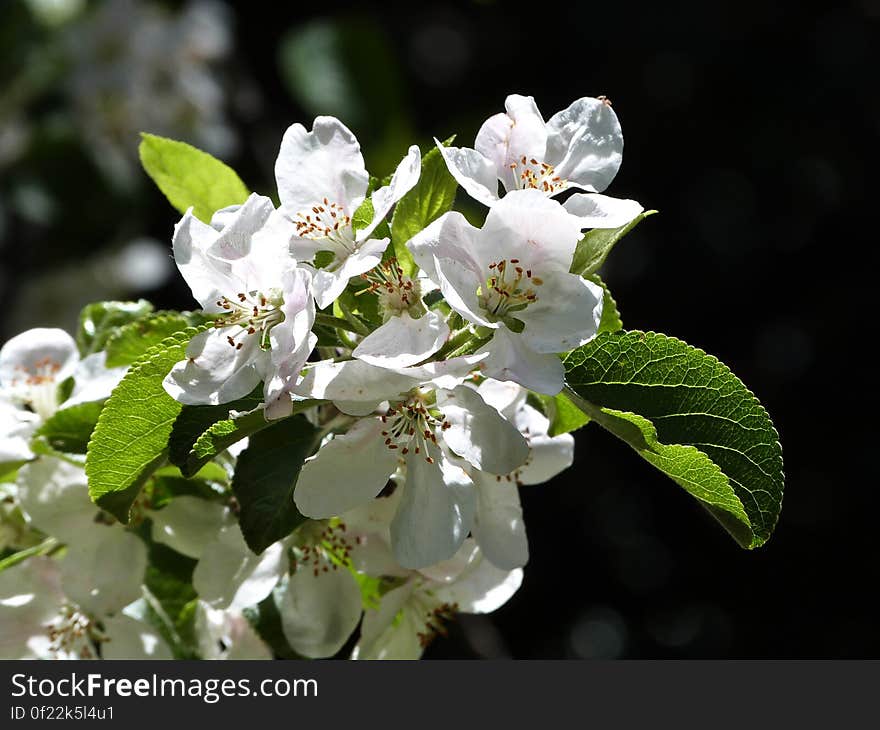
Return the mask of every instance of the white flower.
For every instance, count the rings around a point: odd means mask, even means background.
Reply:
[[[579,188],[589,192],[572,195],[565,204],[572,213],[580,217],[582,228],[615,228],[626,224],[642,211],[642,206],[632,200],[620,200],[597,194],[610,185],[622,161],[623,139],[617,116],[606,99],[580,98],[545,123],[532,97],[511,94],[505,101],[506,112],[491,116],[481,127],[476,138],[475,149],[438,146],[450,172],[471,196],[490,207],[497,204],[499,180],[507,192],[523,189],[534,189],[550,197],[569,189]]]
[[[74,339],[63,330],[52,328],[33,328],[13,337],[0,348],[0,398],[36,414],[40,422],[50,418],[59,408],[107,398],[126,371],[126,367],[107,369],[105,365],[106,353],[94,353],[81,360]],[[63,403],[58,400],[58,388],[68,377],[74,377],[75,385],[70,398]]]
[[[422,293],[420,280],[405,276],[395,258],[383,262],[363,278],[371,282],[368,291],[377,293],[379,311],[383,314],[383,324],[364,338],[352,352],[353,356],[373,365],[393,369],[407,368],[422,362],[439,350],[449,337],[450,331],[442,316],[434,311],[426,311],[421,299]]]
[[[210,226],[201,222],[189,210],[175,229],[173,244],[176,263],[196,298],[207,313],[217,315],[213,328],[193,338],[186,351],[187,358],[174,366],[164,382],[165,390],[179,402],[192,405],[213,405],[230,402],[246,395],[263,380],[267,418],[275,418],[290,414],[289,390],[296,384],[300,370],[317,341],[311,330],[315,315],[310,273],[296,265],[284,246],[271,236],[257,238],[254,234],[264,226],[274,209],[270,199],[253,194],[242,206],[217,211]]]
[[[43,456],[23,466],[17,474],[17,496],[22,511],[31,526],[67,544],[65,555],[59,566],[65,595],[91,614],[102,615],[116,612],[139,597],[147,560],[146,548],[141,540],[118,523],[108,524],[100,519],[100,511],[89,499],[86,474],[81,466],[56,458]]]
[[[193,572],[193,586],[201,599],[211,608],[237,612],[257,604],[269,595],[283,574],[286,568],[285,550],[282,542],[276,542],[259,555],[251,552],[242,536],[240,528],[233,520],[227,520],[211,542],[203,547],[200,559]]]
[[[34,458],[29,445],[33,433],[38,426],[40,420],[37,414],[21,408],[0,397],[0,465],[11,465],[13,469],[18,463]]]
[[[22,466],[17,475],[16,482],[18,503],[31,526],[66,543],[75,543],[85,534],[92,534],[105,528],[95,523],[100,511],[89,498],[86,474],[83,467],[58,458],[43,456]]]
[[[508,474],[522,464],[528,456],[528,447],[522,435],[472,389],[459,384],[450,390],[413,389],[402,399],[395,399],[384,415],[360,419],[345,433],[334,437],[303,465],[293,498],[303,515],[326,519],[372,501],[399,468],[405,468],[405,477],[400,480],[403,495],[390,529],[395,557],[402,566],[419,568],[451,557],[466,538],[472,524],[475,506],[473,483],[466,473],[449,459],[446,448],[479,469],[496,474]]]
[[[93,564],[82,564],[74,554],[59,561],[46,557],[33,557],[0,573],[0,659],[62,659],[95,658],[95,645],[100,646],[100,656],[105,659],[171,659],[171,652],[159,634],[145,623],[136,619],[135,603],[118,605],[121,598],[114,602],[96,605],[91,597],[89,604],[80,604],[69,590],[65,574],[82,571],[94,579]],[[64,569],[68,560],[77,564],[72,568]],[[122,576],[111,571],[111,580]],[[104,545],[105,549],[115,549],[115,545]],[[107,571],[102,565],[98,570]],[[134,536],[127,536],[139,542]]]
[[[518,490],[518,486],[544,483],[573,463],[574,439],[569,433],[553,437],[548,436],[550,423],[544,415],[526,403],[527,392],[516,384],[486,379],[477,390],[487,403],[495,408],[520,430],[529,445],[529,456],[521,466],[507,475],[496,475],[463,465],[475,485],[477,499],[472,535],[486,557],[497,568],[508,570],[525,565],[528,560],[528,546]]]
[[[352,659],[418,659],[425,648],[436,635],[446,633],[444,624],[458,613],[490,613],[506,603],[521,585],[523,573],[519,568],[509,571],[498,569],[486,560],[473,540],[466,540],[452,559],[419,571],[411,571],[404,583],[383,595],[378,609],[369,609],[365,611],[361,627],[361,637],[352,654]]]
[[[602,288],[569,271],[582,223],[559,205],[533,189],[508,194],[490,210],[484,225],[478,230],[457,212],[447,213],[415,236],[407,244],[417,263],[440,288],[448,304],[470,323],[496,330],[487,348],[491,355],[484,364],[484,374],[502,380],[512,380],[538,393],[557,394],[563,386],[564,369],[557,355],[582,345],[596,335],[602,311]]]
[[[357,139],[347,127],[334,117],[320,116],[315,119],[311,133],[300,124],[294,124],[285,131],[275,168],[280,206],[265,234],[288,242],[290,252],[298,261],[312,261],[318,252],[325,251],[332,253],[332,261],[317,270],[314,280],[314,293],[319,307],[323,309],[334,301],[344,290],[349,279],[372,269],[380,262],[389,240],[372,238],[375,230],[388,214],[395,203],[415,185],[420,175],[421,156],[418,147],[412,145],[388,184],[372,193],[373,218],[362,229],[355,231],[352,224],[353,216],[366,198],[369,180]]]

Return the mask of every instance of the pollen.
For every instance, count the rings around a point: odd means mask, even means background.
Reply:
[[[520,189],[537,189],[549,195],[555,194],[567,188],[568,182],[556,173],[554,166],[536,159],[523,156],[518,160],[509,164],[509,168],[513,171],[516,185]]]
[[[492,262],[488,265],[488,274],[484,284],[479,287],[477,294],[483,308],[497,318],[502,318],[513,312],[520,311],[539,299],[533,286],[542,286],[543,280],[533,274],[532,270],[519,265],[520,259],[511,259]]]

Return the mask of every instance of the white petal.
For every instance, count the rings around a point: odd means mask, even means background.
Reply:
[[[633,200],[614,198],[596,193],[576,193],[569,197],[564,204],[565,209],[570,213],[580,218],[582,228],[597,228],[610,229],[625,226],[644,210],[643,206]]]
[[[359,144],[353,133],[335,117],[319,116],[314,121],[312,131],[308,132],[301,124],[295,124],[288,128],[284,135],[275,167],[279,198],[283,206],[294,213],[310,211],[311,207],[326,197],[331,202],[345,207],[349,216],[364,198],[368,185],[368,178]]]
[[[106,352],[102,351],[89,355],[80,361],[73,376],[75,384],[70,398],[61,405],[64,409],[81,403],[104,400],[109,397],[112,391],[128,371],[128,366],[106,368]]]
[[[200,600],[196,609],[196,634],[198,638],[200,655],[204,659],[247,660],[267,660],[272,658],[271,652],[241,613],[212,609]]]
[[[454,582],[468,569],[470,565],[480,558],[481,554],[478,546],[473,538],[469,537],[463,543],[454,555],[450,558],[420,569],[418,572],[429,579],[432,583],[447,584]]]
[[[74,373],[79,357],[76,344],[72,337],[64,330],[53,328],[33,328],[11,338],[0,349],[0,385],[6,388],[31,376],[52,376],[55,383],[59,384]]]
[[[389,238],[371,239],[359,244],[353,253],[346,255],[333,269],[319,269],[315,272],[313,282],[314,294],[318,307],[322,309],[327,307],[341,295],[350,279],[372,269],[381,262],[383,254],[389,243]]]
[[[449,462],[436,447],[428,447],[428,454],[411,452],[407,457],[407,471],[402,500],[391,526],[393,551],[401,566],[411,568],[424,567],[451,557],[465,539],[471,527],[475,505],[473,484],[463,470]],[[426,461],[426,455],[432,456],[433,464]]]
[[[490,355],[483,363],[484,375],[505,381],[513,381],[530,390],[547,395],[554,395],[560,392],[564,384],[564,367],[560,359],[555,354],[540,354],[528,348],[520,335],[510,332],[505,326],[497,329],[494,336],[487,346]]]
[[[56,458],[42,457],[21,467],[17,477],[18,498],[22,509],[32,525],[44,532],[65,542],[76,542],[83,534],[96,530],[95,519],[99,511],[89,498],[86,475],[82,468]]]
[[[389,184],[375,191],[371,198],[374,210],[374,217],[370,224],[357,232],[357,241],[363,241],[368,239],[376,228],[388,214],[394,204],[415,186],[419,179],[421,168],[421,154],[419,148],[413,144],[409,149],[407,154],[399,164],[396,169]]]
[[[568,213],[562,205],[536,190],[528,189],[508,193],[489,212],[481,233],[476,242],[474,255],[487,266],[491,262],[505,259],[518,258],[523,269],[532,269],[534,274],[544,277],[552,270],[569,271],[576,246],[582,236],[580,219]],[[488,269],[483,274],[488,275]]]
[[[474,562],[462,576],[452,584],[436,588],[435,595],[438,600],[451,604],[457,604],[459,611],[467,613],[491,613],[508,601],[519,588],[522,582],[523,572],[520,567],[509,572],[496,567],[486,559],[482,558]]]
[[[420,658],[424,649],[420,640],[419,632],[423,632],[425,628],[424,617],[418,615],[417,610],[407,606],[415,587],[414,582],[408,582],[383,595],[378,609],[369,609],[364,612],[360,639],[352,654],[352,659],[363,660],[411,660]]]
[[[238,261],[249,256],[252,249],[252,236],[264,226],[275,209],[270,198],[252,193],[243,204],[232,209],[225,209],[228,213],[219,218],[223,224],[216,237],[207,248],[207,252],[210,256],[230,262]],[[211,223],[218,220],[217,213]]]
[[[471,148],[445,147],[435,138],[436,145],[439,150],[450,173],[468,194],[476,200],[490,207],[499,199],[497,194],[499,178],[495,165],[478,151]]]
[[[288,411],[290,400],[287,395],[298,382],[303,368],[316,342],[316,338],[311,332],[315,317],[315,307],[311,286],[311,275],[307,270],[300,268],[284,272],[281,278],[284,301],[281,307],[285,319],[270,330],[271,347],[269,360],[270,370],[264,374],[267,417],[289,415],[290,412],[274,413],[274,405],[279,398],[284,398],[282,411]]]
[[[216,240],[218,233],[215,229],[196,218],[190,208],[175,226],[173,237],[173,254],[177,266],[192,292],[193,296],[207,312],[223,311],[215,304],[218,298],[228,294],[231,267],[229,263],[207,256],[207,249]]]
[[[102,658],[109,660],[131,660],[138,659],[169,660],[173,658],[173,654],[165,641],[157,631],[147,624],[124,614],[120,614],[103,620],[107,641],[101,644]]]
[[[496,380],[488,377],[478,386],[478,392],[485,402],[504,415],[508,420],[513,421],[514,416],[525,403],[527,396],[527,391],[516,383]]]
[[[188,405],[216,405],[229,402],[243,397],[251,392],[262,379],[255,365],[255,359],[266,356],[259,347],[258,338],[254,336],[241,337],[239,341],[244,343],[241,351],[228,344],[227,337],[242,332],[237,328],[212,329],[194,336],[187,348],[187,359],[177,363],[163,382],[166,392],[179,402]]]
[[[493,328],[499,326],[487,318],[476,292],[482,283],[479,273],[474,269],[459,261],[448,258],[439,259],[435,257],[434,266],[436,279],[448,305],[471,323]]]
[[[527,347],[539,353],[564,353],[583,345],[596,335],[601,317],[603,305],[603,291],[601,287],[574,274],[564,273],[553,273],[546,278],[536,301],[515,315],[526,324],[520,336]]]
[[[413,376],[374,366],[360,360],[350,360],[337,363],[327,361],[314,364],[306,370],[303,381],[293,390],[299,395],[310,398],[329,400],[341,402],[373,404],[386,400],[392,400],[411,389],[416,384]]]
[[[476,390],[463,385],[451,391],[440,391],[437,395],[437,404],[451,426],[443,434],[444,442],[454,451],[479,469],[495,474],[508,474],[524,463],[528,455],[528,446],[521,433],[496,410],[485,403]]]
[[[152,540],[164,544],[182,554],[192,558],[199,559],[207,545],[215,539],[224,523],[226,510],[222,505],[192,496],[179,496],[174,498],[160,510],[149,512],[152,523]]]
[[[255,605],[269,595],[285,570],[284,549],[280,542],[272,545],[259,556],[251,552],[245,543],[238,524],[223,527],[215,540],[204,548],[202,556],[193,573],[193,586],[201,599],[214,608],[238,610]]]
[[[298,653],[311,658],[328,657],[338,652],[356,627],[361,615],[361,594],[357,583],[347,569],[331,569],[326,572],[319,571],[316,577],[310,566],[303,565],[289,580],[279,607],[283,631],[291,647]]]
[[[622,162],[623,138],[619,122],[613,109],[602,101],[594,98],[585,97],[575,101],[566,109],[555,114],[547,124],[547,162],[554,165],[556,174],[573,184],[591,192],[600,192],[610,185]]]
[[[407,246],[421,270],[433,281],[438,284],[435,263],[435,258],[449,258],[460,262],[476,271],[480,270],[480,264],[473,258],[472,253],[479,230],[473,226],[458,212],[448,212],[426,227],[407,242]]]
[[[353,356],[371,364],[382,367],[400,368],[414,365],[426,359],[440,349],[450,334],[449,329],[441,315],[433,311],[429,311],[418,319],[412,319],[407,312],[391,317],[388,321],[362,340],[353,352]]]
[[[574,438],[569,434],[563,434],[555,437],[543,436],[537,436],[529,438],[530,446],[530,455],[528,461],[518,472],[518,478],[524,484],[539,484],[548,481],[573,463],[574,451]]]
[[[352,563],[356,570],[372,576],[393,575],[405,575],[409,572],[399,566],[393,556],[391,549],[390,524],[397,510],[403,490],[395,489],[390,496],[379,497],[359,507],[344,513],[341,518],[346,527],[346,538],[353,546],[351,554]]]
[[[499,569],[507,570],[524,566],[528,560],[528,545],[520,500],[516,483],[503,477],[499,479],[489,474],[481,473],[474,478],[477,489],[477,508],[472,531],[475,539],[486,558]]]
[[[49,650],[49,643],[46,627],[56,618],[65,599],[60,587],[60,577],[57,560],[46,557],[34,557],[0,572],[0,620],[4,629],[0,632],[0,659],[48,658],[52,656]]]
[[[40,420],[37,414],[14,405],[0,398],[0,465],[9,464],[30,460],[34,455],[29,446],[30,440],[34,431],[39,425]]]
[[[344,434],[336,436],[322,447],[315,456],[304,463],[294,493],[294,500],[300,512],[309,517],[320,519],[338,515],[372,500],[384,487],[397,466],[397,454],[385,446],[382,432],[386,427],[378,418],[366,418],[359,421]]]
[[[273,228],[264,233],[264,227],[273,225],[274,206],[269,198],[252,194],[208,249],[208,256],[219,265],[228,264],[231,279],[223,293],[229,296],[238,292],[265,291],[277,287],[282,273],[295,264],[288,251],[289,237],[277,235]]]
[[[66,595],[89,613],[100,616],[116,612],[140,597],[142,584],[147,565],[147,548],[139,538],[117,526],[93,526],[91,530],[79,535],[75,541],[70,543],[61,564],[62,587]]]
[[[517,174],[510,166],[522,157],[544,159],[547,140],[547,131],[542,117],[536,106],[533,98],[519,95],[509,95],[505,102],[506,114],[497,114],[487,120],[478,132],[475,142],[476,150],[493,162],[505,187],[509,191],[518,187]]]
[[[461,384],[477,370],[482,369],[482,363],[488,356],[487,352],[455,357],[447,360],[431,362],[424,365],[401,369],[397,372],[408,375],[420,384],[431,384],[440,389],[450,390]]]

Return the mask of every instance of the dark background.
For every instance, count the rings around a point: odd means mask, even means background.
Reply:
[[[626,327],[672,334],[721,358],[760,396],[782,436],[787,478],[783,510],[775,537],[757,552],[743,551],[683,492],[613,437],[592,426],[577,434],[576,466],[547,485],[523,488],[523,499],[532,555],[523,587],[505,607],[488,617],[463,617],[426,655],[435,658],[480,656],[615,658],[871,657],[880,651],[873,586],[877,579],[874,513],[876,427],[869,410],[875,366],[865,361],[871,326],[860,321],[873,311],[873,156],[880,119],[876,82],[879,3],[868,0],[809,8],[799,3],[535,3],[519,11],[503,2],[336,6],[322,13],[298,4],[252,2],[231,6],[235,56],[222,72],[229,86],[246,85],[260,102],[233,105],[229,115],[242,143],[230,161],[254,190],[273,192],[272,166],[282,132],[290,124],[327,111],[296,84],[284,59],[285,40],[316,18],[336,31],[359,101],[345,118],[363,143],[371,173],[387,174],[413,138],[423,147],[454,132],[467,147],[483,119],[500,110],[507,93],[533,94],[546,118],[580,96],[606,94],[620,117],[626,142],[623,167],[607,193],[659,209],[617,248],[602,272],[619,302]],[[76,145],[3,171],[0,193],[15,173],[51,181],[64,212],[51,226],[37,226],[7,212],[1,306],[12,306],[24,283],[48,263],[62,267],[101,240],[118,236],[120,219],[167,243],[177,215],[150,186],[125,195],[99,179],[86,183]],[[165,287],[144,294],[163,307],[192,306],[182,280],[173,277]]]

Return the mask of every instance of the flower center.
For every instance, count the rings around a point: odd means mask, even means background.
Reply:
[[[354,243],[351,227],[351,217],[346,214],[344,206],[324,198],[322,202],[312,207],[310,212],[298,212],[294,218],[297,235],[302,238],[306,238],[314,240],[329,240],[339,244],[349,250]]]
[[[548,194],[553,194],[559,192],[567,187],[568,182],[557,175],[553,166],[544,162],[540,162],[536,159],[523,156],[517,161],[512,162],[509,166],[514,173],[516,183],[519,189],[524,189],[528,188],[540,190]]]
[[[227,337],[228,344],[236,350],[241,350],[249,337],[258,334],[260,347],[265,350],[269,347],[268,336],[272,327],[285,319],[280,307],[283,303],[283,298],[278,290],[272,290],[268,293],[258,292],[240,292],[233,298],[223,297],[216,302],[217,306],[222,308],[226,311],[214,321],[213,326],[217,329],[236,327],[240,330]]]
[[[423,648],[428,646],[437,636],[446,636],[448,632],[446,624],[454,619],[459,610],[458,603],[442,603],[437,606],[419,596],[415,601],[415,609],[418,613],[420,619],[424,621],[424,630],[416,633]]]
[[[480,286],[477,293],[482,308],[496,318],[502,319],[512,312],[520,311],[538,299],[536,291],[533,287],[541,286],[544,282],[540,277],[534,276],[531,269],[524,269],[516,258],[490,263],[488,275],[484,285]]]
[[[357,292],[357,296],[368,292],[377,293],[379,306],[383,314],[391,316],[402,314],[418,303],[421,297],[421,287],[418,281],[405,276],[396,259],[392,257],[380,264],[368,273],[361,274],[361,278],[370,283],[368,287]]]
[[[438,445],[436,430],[445,431],[452,425],[439,413],[433,413],[426,407],[420,393],[407,401],[388,409],[387,413],[381,417],[383,424],[388,424],[388,429],[381,431],[386,446],[392,450],[400,449],[402,455],[406,455],[412,450],[416,455],[425,452],[425,460],[429,463],[434,463],[434,459],[427,452],[428,442]]]
[[[46,627],[47,634],[50,640],[50,651],[57,656],[76,652],[81,659],[95,658],[91,642],[100,643],[107,640],[90,618],[69,604],[63,606],[59,617],[55,622]]]
[[[320,532],[308,534],[308,530],[303,544],[294,549],[294,556],[292,562],[295,570],[304,569],[311,569],[315,577],[332,570],[336,570],[341,566],[345,567],[350,565],[352,546],[345,538],[346,525],[337,518],[324,524]]]
[[[22,401],[43,419],[47,419],[53,415],[57,409],[57,374],[61,368],[61,364],[48,357],[46,357],[34,363],[30,368],[20,365],[15,368],[22,376],[13,378],[11,385],[17,392],[17,397]]]

